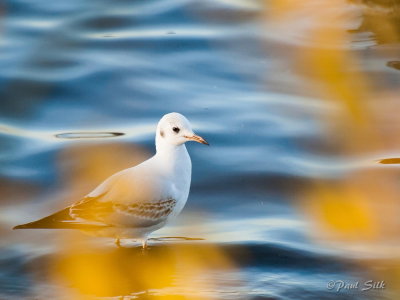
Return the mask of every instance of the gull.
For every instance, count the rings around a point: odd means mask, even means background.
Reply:
[[[147,240],[150,233],[161,228],[180,213],[185,205],[189,194],[191,179],[191,160],[184,143],[191,141],[195,141],[209,146],[207,141],[194,133],[189,122],[181,113],[170,113],[163,116],[157,125],[155,142],[156,148],[156,154],[147,160],[136,166],[119,171],[108,178],[82,199],[55,213],[36,221],[16,226],[12,229],[78,229],[93,235],[113,237],[117,246],[121,248],[120,239],[130,239],[141,240],[143,249],[147,247]]]

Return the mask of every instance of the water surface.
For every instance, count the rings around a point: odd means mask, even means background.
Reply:
[[[326,285],[333,280],[351,282],[387,279],[376,276],[365,264],[365,260],[376,259],[378,266],[384,258],[377,252],[364,249],[347,252],[340,245],[323,243],[314,237],[315,227],[298,206],[303,194],[315,180],[340,181],[354,171],[378,168],[377,160],[398,156],[398,142],[387,143],[384,150],[347,155],[340,150],[341,135],[333,134],[326,122],[341,110],[338,103],[320,97],[309,82],[314,80],[309,73],[296,71],[296,53],[309,48],[343,48],[362,58],[357,68],[372,78],[381,78],[375,82],[378,91],[392,91],[398,84],[397,57],[376,39],[372,32],[358,27],[363,18],[351,4],[342,7],[344,14],[355,14],[353,20],[342,29],[350,35],[350,43],[339,45],[314,45],[308,38],[304,17],[293,18],[285,26],[277,27],[268,22],[270,7],[261,1],[118,0],[50,2],[14,0],[3,5],[0,86],[0,174],[1,178],[0,247],[0,299],[80,299],[81,295],[118,299],[122,296],[146,299],[391,299],[391,289],[362,292],[358,290],[329,290]],[[162,115],[172,111],[183,113],[191,120],[196,131],[207,139],[212,146],[207,148],[197,144],[187,145],[194,165],[191,194],[184,212],[175,223],[154,233],[154,237],[179,236],[205,239],[201,241],[163,240],[154,242],[145,257],[132,243],[128,249],[116,250],[110,240],[89,241],[72,233],[45,231],[11,231],[12,226],[42,217],[77,200],[114,172],[136,164],[154,154],[154,132],[157,121]],[[393,102],[388,101],[379,105],[387,122],[397,119]],[[395,135],[398,122],[382,123],[385,134]],[[80,279],[75,276],[80,272],[86,277]],[[86,280],[96,274],[97,281]],[[389,45],[398,50],[398,43]]]

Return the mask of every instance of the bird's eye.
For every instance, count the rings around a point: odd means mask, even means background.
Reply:
[[[175,133],[179,133],[180,129],[181,128],[175,127],[172,128],[172,129]]]

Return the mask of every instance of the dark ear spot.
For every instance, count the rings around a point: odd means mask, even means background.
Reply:
[[[161,137],[165,138],[164,137],[164,131],[162,129],[160,132]]]

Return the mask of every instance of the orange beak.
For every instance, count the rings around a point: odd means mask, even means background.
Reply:
[[[185,138],[187,138],[189,140],[197,142],[205,145],[209,145],[209,143],[203,138],[197,135],[192,135],[194,136],[185,136]]]

